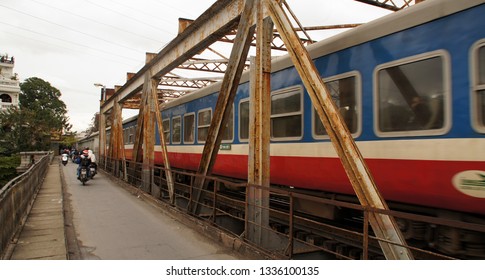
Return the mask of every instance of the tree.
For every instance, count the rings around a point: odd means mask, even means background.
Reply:
[[[60,99],[61,93],[58,89],[50,85],[50,83],[38,78],[34,77],[28,79],[20,85],[21,93],[19,96],[19,101],[21,110],[29,110],[35,113],[36,117],[40,120],[41,123],[52,129],[69,131],[73,127],[69,124],[69,120],[66,115],[67,111],[65,103]]]
[[[33,77],[25,80],[20,86],[21,92],[19,96],[19,108],[12,108],[0,114],[0,153],[10,154],[22,151],[41,150],[48,150],[50,147],[50,133],[55,131],[57,132],[68,131],[73,127],[69,123],[66,106],[64,102],[60,100],[61,94],[59,90],[40,78]]]
[[[96,112],[91,120],[91,122],[90,126],[87,130],[87,135],[89,136],[94,133],[99,131],[99,112]]]

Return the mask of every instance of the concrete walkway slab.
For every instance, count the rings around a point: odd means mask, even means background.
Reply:
[[[61,182],[59,166],[57,162],[53,164],[49,165],[46,177],[35,200],[30,213],[20,235],[11,257],[12,260],[67,260],[67,254],[64,226],[62,185]]]

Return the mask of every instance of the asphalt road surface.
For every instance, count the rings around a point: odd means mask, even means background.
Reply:
[[[127,191],[110,180],[101,172],[83,186],[76,178],[76,171],[77,165],[70,162],[62,168],[66,184],[67,201],[70,201],[73,228],[79,244],[80,259],[127,260],[215,260],[219,259],[230,260],[238,259],[229,250],[219,245],[165,214],[153,206]]]

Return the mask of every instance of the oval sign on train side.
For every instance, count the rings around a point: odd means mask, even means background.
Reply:
[[[474,197],[481,198],[485,198],[485,171],[475,170],[467,170],[456,174],[453,178],[452,182],[455,188],[459,191],[467,195]]]

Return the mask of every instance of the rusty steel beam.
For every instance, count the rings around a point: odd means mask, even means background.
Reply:
[[[123,133],[122,124],[122,107],[118,101],[116,97],[115,99],[114,106],[111,111],[110,115],[111,123],[110,137],[109,142],[109,146],[107,152],[108,157],[115,160],[115,165],[113,169],[114,174],[117,175],[116,173],[119,169],[119,160],[123,158],[124,159]]]
[[[341,24],[333,25],[313,26],[306,26],[305,25],[304,30],[309,31],[317,31],[326,30],[339,29],[343,29],[354,28],[359,26],[363,24],[360,23],[356,23],[352,24]],[[296,31],[302,31],[302,29],[300,28],[292,28]]]
[[[158,84],[161,86],[177,87],[184,88],[190,88],[199,89],[207,86],[216,82],[220,81],[220,77],[195,78],[194,78],[171,77],[163,76]]]
[[[398,11],[407,7],[410,7],[412,3],[415,0],[355,0],[355,1],[371,5],[389,10],[394,11]],[[418,3],[424,1],[422,0],[417,0],[414,2]]]
[[[299,40],[281,6],[274,0],[263,0],[273,21],[280,32],[289,52],[291,58],[302,80],[332,142],[361,204],[365,207],[370,207],[380,209],[388,209],[387,204],[381,196],[363,159],[348,129],[345,125],[331,97],[310,56]],[[380,241],[381,247],[387,259],[413,259],[412,253],[406,247],[400,246],[406,243],[394,219],[383,214],[371,213],[369,219],[376,236],[385,240],[390,240],[393,244]]]
[[[106,140],[106,115],[104,114],[99,114],[99,158],[104,160],[103,165],[104,163],[104,168],[106,171],[107,158],[107,154],[106,147],[107,149]]]
[[[212,120],[202,154],[201,160],[198,169],[197,174],[203,176],[197,176],[195,185],[202,189],[205,185],[205,180],[204,176],[211,175],[212,171],[222,138],[222,129],[225,125],[228,119],[234,99],[246,61],[255,27],[254,22],[254,2],[258,0],[247,0],[239,22],[238,31],[235,42],[231,52],[229,64],[220,89]],[[188,205],[190,211],[197,214],[199,207],[199,202],[201,195],[201,190],[195,190],[192,197],[194,201]]]
[[[159,109],[155,107],[152,96],[152,89],[157,87],[156,82],[154,86],[150,71],[145,74],[145,79],[143,87],[143,93],[146,96],[145,101],[145,108],[143,111],[143,128],[142,132],[143,138],[143,149],[142,172],[142,183],[143,187],[146,192],[152,193],[153,171],[154,164],[155,144],[155,111]]]
[[[159,134],[161,149],[162,147],[162,155],[164,160],[164,164],[167,183],[169,194],[170,201],[172,204],[175,203],[174,185],[168,153],[167,145],[164,132],[162,114],[161,114],[159,102],[158,103],[159,98],[157,86],[159,81],[155,79],[151,79],[151,94],[150,99],[154,106],[155,116],[156,121]]]
[[[178,69],[202,71],[214,73],[225,73],[229,60],[227,59],[210,59],[212,60],[198,59],[192,58],[192,59],[186,62],[185,62],[177,67]],[[249,69],[249,65],[247,63],[245,69],[245,70]]]
[[[286,51],[284,44],[278,44],[277,39],[281,39],[279,34],[277,33],[273,33],[273,38],[271,42],[271,49],[275,50]],[[229,36],[235,36],[236,32],[236,30],[234,30],[227,34],[226,35],[217,41],[222,42],[234,44],[234,38]],[[317,41],[307,40],[309,39],[300,38],[303,44],[307,46],[311,44],[316,42]],[[254,35],[252,41],[251,45],[252,47],[256,47],[257,43],[256,42],[256,38]]]
[[[120,101],[127,99],[141,90],[144,82],[144,76],[149,70],[152,74],[152,78],[159,78],[208,47],[218,40],[236,26],[242,12],[244,0],[218,0],[191,24],[152,59],[123,86],[117,92]],[[110,98],[100,106],[100,113],[106,113],[113,105],[113,98]]]
[[[142,158],[143,154],[142,155],[143,137],[143,128],[144,122],[143,118],[146,105],[147,94],[148,95],[146,90],[143,90],[141,96],[139,107],[139,113],[138,115],[136,129],[134,137],[135,139],[133,149],[133,161],[136,162],[142,162]],[[135,173],[135,169],[131,169],[134,171]]]
[[[257,185],[266,187],[270,187],[270,130],[268,129],[271,125],[270,121],[271,107],[271,43],[273,36],[273,24],[270,18],[264,18],[261,1],[257,1],[257,40],[256,57],[251,59],[250,88],[250,112],[248,170],[248,187],[246,193],[247,206],[246,213],[248,222],[246,224],[246,237],[257,245],[268,246],[270,242],[270,233],[264,229],[269,228],[269,193],[268,189],[258,188],[250,185]]]

